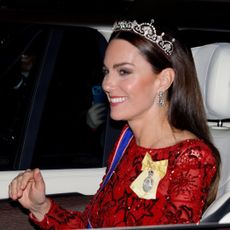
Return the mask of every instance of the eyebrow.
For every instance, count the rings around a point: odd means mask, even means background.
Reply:
[[[120,67],[124,65],[129,65],[136,66],[134,64],[127,62],[121,62],[123,63],[114,64],[113,67],[115,69]],[[103,68],[107,68],[105,64],[104,63]]]
[[[113,68],[117,68],[122,66],[125,65],[130,65],[134,66],[134,64],[127,62],[123,62],[121,63],[115,64],[114,63]]]

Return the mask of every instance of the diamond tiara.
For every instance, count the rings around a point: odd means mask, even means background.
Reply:
[[[158,45],[167,55],[171,55],[173,51],[173,42],[175,41],[174,37],[171,41],[167,40],[163,40],[163,36],[166,34],[164,32],[157,36],[156,29],[153,24],[155,20],[151,19],[151,23],[142,23],[138,24],[136,20],[132,21],[121,21],[115,22],[113,26],[113,30],[114,32],[119,31],[133,31],[133,32],[138,34],[152,42]]]

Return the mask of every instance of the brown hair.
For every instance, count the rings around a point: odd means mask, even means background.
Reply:
[[[207,122],[201,93],[191,49],[186,46],[179,38],[178,34],[175,34],[176,30],[171,30],[166,27],[161,27],[161,29],[154,24],[156,28],[157,34],[165,33],[164,39],[171,40],[174,38],[176,39],[173,43],[173,50],[172,55],[168,55],[156,44],[135,33],[124,31],[114,32],[111,36],[110,40],[115,39],[124,39],[139,49],[144,58],[151,64],[154,72],[159,73],[166,68],[173,68],[175,72],[175,76],[173,84],[169,87],[168,94],[169,105],[168,114],[168,120],[172,127],[182,130],[187,130],[193,133],[199,138],[204,140],[206,144],[210,147],[216,160],[217,173],[213,179],[209,192],[204,210],[212,203],[216,196],[220,175],[220,155],[218,149],[213,145]]]

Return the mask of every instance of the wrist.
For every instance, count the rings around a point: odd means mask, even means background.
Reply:
[[[33,216],[37,218],[36,219],[40,221],[43,220],[44,216],[49,212],[51,205],[51,201],[47,198],[45,198],[45,201],[35,207],[31,208],[30,211]]]

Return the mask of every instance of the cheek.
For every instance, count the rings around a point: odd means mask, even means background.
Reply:
[[[134,97],[137,100],[143,101],[144,100],[153,100],[155,93],[154,87],[152,79],[151,80],[147,79],[142,79],[140,82],[140,80],[135,82],[129,83],[131,84],[126,85],[127,91],[129,92],[130,96]]]

